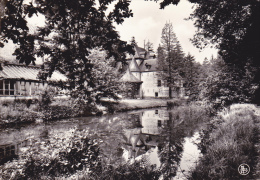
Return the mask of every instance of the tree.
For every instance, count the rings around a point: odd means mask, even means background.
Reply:
[[[183,61],[184,55],[181,48],[180,44],[177,39],[176,35],[173,31],[173,28],[172,23],[166,23],[163,29],[162,30],[162,34],[161,41],[162,45],[160,45],[157,51],[158,51],[158,59],[159,65],[158,69],[162,72],[158,75],[160,75],[162,79],[166,81],[169,88],[169,97],[172,98],[172,90],[175,86],[175,82],[179,79],[179,75],[183,75]]]
[[[149,52],[153,52],[153,42],[152,44],[149,40],[147,41],[149,42],[145,43],[145,49]]]
[[[184,71],[185,75],[184,77],[185,81],[184,84],[186,95],[188,95],[189,96],[191,100],[197,99],[199,94],[200,74],[200,66],[202,66],[198,63],[196,63],[194,58],[192,55],[188,54],[185,58],[185,62],[184,64],[185,66]]]
[[[93,63],[89,56],[92,49],[99,48],[105,51],[108,58],[113,56],[116,61],[122,61],[126,58],[124,52],[128,51],[133,52],[132,47],[125,42],[120,40],[119,36],[112,23],[121,24],[125,18],[132,16],[132,11],[128,8],[129,2],[125,0],[121,1],[113,0],[102,1],[86,0],[78,0],[74,1],[68,0],[35,0],[25,4],[24,0],[11,0],[6,2],[5,7],[5,12],[1,19],[1,37],[0,42],[2,45],[10,39],[19,47],[15,50],[15,54],[20,63],[25,63],[27,64],[34,63],[36,56],[45,57],[49,57],[45,60],[44,67],[49,70],[42,78],[50,76],[55,69],[65,73],[69,79],[69,84],[72,89],[75,88],[81,91],[85,91],[86,86],[90,89],[97,89],[94,76],[98,75],[92,72],[96,62]],[[31,17],[34,14],[42,14],[45,18],[45,27],[38,27],[36,34],[30,34],[27,22],[27,17]],[[116,2],[112,11],[107,13],[108,6],[114,2]],[[87,97],[91,97],[92,90],[87,92]]]
[[[202,48],[211,43],[219,49],[219,53],[230,68],[234,68],[245,73],[246,73],[248,65],[252,67],[251,69],[255,79],[252,82],[257,84],[258,88],[254,95],[253,102],[260,103],[260,60],[260,53],[259,49],[260,41],[260,34],[259,36],[260,28],[259,24],[260,10],[260,1],[256,0],[250,0],[246,1],[240,0],[224,0],[218,1],[214,0],[210,1],[196,0],[188,0],[192,3],[196,4],[194,11],[189,18],[195,20],[195,26],[199,29],[193,38],[193,42],[197,47]],[[181,1],[177,0],[164,0],[161,4],[161,9],[170,4],[174,4],[176,5]]]
[[[133,46],[137,45],[137,43],[134,36],[133,36],[130,42],[131,45]]]

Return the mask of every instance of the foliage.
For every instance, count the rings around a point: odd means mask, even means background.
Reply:
[[[0,103],[0,124],[10,124],[24,122],[34,122],[36,118],[37,120],[38,115],[37,112],[33,111],[33,108],[35,108],[35,105],[32,105],[28,107],[26,104],[27,101],[23,102],[22,101],[10,102],[4,102],[4,101]]]
[[[200,72],[201,65],[198,63],[196,63],[194,57],[189,54],[184,58],[184,75],[185,73],[184,80],[185,94],[189,96],[189,100],[197,100],[199,97],[200,91],[199,86],[201,79],[200,81],[200,76],[201,70]]]
[[[255,122],[258,121],[255,114],[256,112],[256,108],[254,105],[242,104],[231,105],[230,110],[224,110],[212,121],[207,130],[202,131],[202,139],[200,145],[201,150],[204,155],[200,160],[198,164],[195,168],[190,179],[238,179],[243,178],[237,171],[239,165],[246,162],[250,167],[254,167],[254,157],[255,155],[254,144],[257,140],[255,137],[256,129]],[[246,178],[251,178],[252,172]]]
[[[3,46],[8,40],[12,40],[19,47],[15,50],[15,54],[19,62],[29,64],[34,62],[37,56],[45,58],[44,69],[40,76],[43,80],[52,74],[54,70],[58,70],[66,74],[69,79],[69,87],[72,89],[76,88],[81,99],[83,94],[87,95],[82,98],[92,99],[93,89],[99,89],[102,93],[103,89],[100,86],[96,87],[96,82],[93,82],[93,78],[97,75],[93,69],[95,65],[91,56],[91,49],[99,48],[105,51],[108,58],[113,56],[116,61],[122,61],[126,58],[124,52],[128,51],[132,52],[132,46],[126,44],[126,42],[120,40],[118,33],[114,28],[113,23],[122,24],[124,19],[132,16],[132,12],[129,8],[129,1],[113,0],[104,1],[84,0],[70,1],[72,0],[38,0],[25,2],[24,0],[11,0],[3,4],[5,12],[1,17],[1,37],[0,42]],[[26,19],[31,17],[36,14],[44,15],[45,21],[45,26],[37,28],[35,34],[30,34]],[[115,2],[113,10],[109,11],[108,6]]]
[[[96,84],[95,89],[91,90],[95,92],[95,94],[96,102],[99,103],[100,102],[100,98],[105,97],[116,99],[118,99],[118,94],[120,90],[120,86],[118,83],[118,74],[117,70],[112,66],[115,62],[113,58],[108,59],[104,58],[106,57],[106,53],[104,51],[96,50],[92,50],[90,55],[89,56],[90,61],[93,65],[92,74],[93,78],[93,82]]]
[[[182,157],[183,151],[184,137],[193,136],[196,130],[200,130],[199,129],[203,123],[209,121],[209,115],[206,109],[203,105],[199,105],[192,103],[186,106],[181,106],[175,107],[169,111],[169,121],[167,125],[160,134],[165,137],[164,141],[159,145],[160,155],[160,160],[162,164],[160,168],[160,172],[162,173],[163,179],[170,179],[176,176],[177,170]]]
[[[254,72],[249,65],[244,68],[248,70],[245,72],[237,68],[228,66],[220,60],[216,60],[209,64],[202,65],[207,67],[203,69],[207,71],[204,78],[204,82],[201,83],[201,94],[203,99],[211,103],[212,103],[214,109],[217,110],[228,106],[234,103],[241,103],[246,102],[244,103],[252,102],[254,95],[255,91],[257,88],[257,84],[253,83],[254,76]]]
[[[122,94],[124,98],[136,99],[136,97],[138,97],[136,93],[139,91],[140,85],[136,83],[131,82],[127,82],[125,83],[121,83],[121,94]]]
[[[196,63],[193,56],[189,54],[185,56],[174,32],[173,31],[173,27],[171,23],[166,23],[162,31],[162,36],[161,40],[163,44],[159,46],[158,51],[158,59],[159,65],[158,70],[160,71],[159,76],[165,81],[167,86],[170,87],[169,94],[171,98],[171,89],[178,90],[180,87],[180,82],[184,84],[185,92],[190,98],[191,101],[197,99],[199,92],[199,76],[200,64]]]
[[[45,89],[43,90],[45,91],[41,92],[39,100],[39,105],[40,109],[42,109],[43,110],[48,108],[48,107],[52,102],[54,98],[55,93],[55,89],[51,87],[49,87]]]
[[[75,117],[81,115],[80,112],[75,109],[75,107],[62,105],[56,106],[50,105],[52,106],[49,106],[45,109],[37,113],[37,118],[41,119],[45,121],[56,120],[58,120],[66,118]]]
[[[186,107],[180,106],[173,109],[170,118],[170,123],[163,123],[160,129],[161,135],[153,140],[158,144],[158,154],[162,161],[162,166],[158,167],[150,164],[148,157],[145,153],[139,161],[140,157],[133,162],[132,159],[124,161],[123,149],[125,140],[122,136],[126,129],[131,130],[141,123],[139,115],[123,113],[114,116],[94,117],[91,121],[88,117],[85,123],[83,121],[79,124],[76,118],[76,123],[80,128],[67,129],[75,125],[71,120],[62,125],[59,123],[50,123],[42,124],[32,128],[37,132],[29,133],[32,138],[29,138],[25,146],[21,144],[19,147],[19,159],[8,162],[0,167],[0,179],[9,179],[13,178],[22,179],[50,179],[155,179],[171,177],[175,174],[182,156],[184,137],[188,137],[193,135],[195,130],[201,126],[200,122],[206,120],[206,112],[203,106],[199,106],[192,104]],[[30,126],[24,129],[22,133],[19,130],[19,134],[27,133]],[[54,102],[51,106],[57,106],[58,102]],[[146,101],[147,105],[149,103],[152,101]],[[59,102],[65,105],[66,102]],[[160,100],[161,103],[166,101]],[[138,104],[141,104],[139,100]]]
[[[86,111],[83,114],[94,112],[97,110],[96,105],[100,103],[100,98],[105,97],[112,98],[118,100],[118,94],[121,90],[120,84],[118,82],[118,74],[116,70],[113,66],[115,62],[113,58],[107,59],[106,56],[106,52],[99,49],[93,49],[88,57],[89,61],[92,65],[92,68],[90,74],[91,78],[90,80],[92,85],[90,87],[86,76],[84,75],[85,69],[82,63],[82,67],[77,70],[77,72],[82,74],[83,79],[79,78],[76,80],[68,80],[72,82],[70,83],[75,83],[75,88],[72,89],[71,92],[72,97],[75,98],[74,104],[75,104],[74,108],[78,109],[80,111]],[[76,83],[74,81],[82,81]]]
[[[71,99],[59,100],[54,100],[53,98],[51,104],[48,98],[51,96],[49,92],[47,92],[47,91],[43,93],[43,97],[47,97],[47,99],[43,100],[42,97],[40,101],[36,99],[21,100],[19,99],[14,101],[6,102],[1,102],[0,107],[0,124],[4,126],[5,125],[10,125],[18,123],[29,123],[34,122],[38,120],[42,120],[47,121],[52,120],[56,120],[64,118],[79,116],[81,114],[80,113],[77,108],[73,107],[73,102]],[[46,101],[48,105],[44,105],[45,101]]]
[[[177,39],[176,35],[173,31],[173,28],[172,23],[166,23],[163,29],[162,30],[162,35],[161,40],[162,44],[158,48],[158,66],[159,64],[158,70],[160,71],[159,76],[166,82],[168,83],[164,84],[169,88],[169,97],[172,98],[172,89],[177,87],[176,86],[176,82],[180,80],[180,75],[182,78],[183,74],[183,61],[184,55],[181,49],[181,47]]]
[[[192,3],[196,3],[194,11],[190,16],[190,19],[195,20],[195,25],[198,29],[193,39],[193,43],[198,47],[203,48],[211,43],[219,50],[219,53],[223,58],[227,65],[237,69],[245,74],[248,69],[244,67],[250,65],[252,71],[255,75],[252,83],[256,83],[258,87],[254,93],[254,97],[252,97],[251,101],[259,104],[260,98],[260,89],[259,85],[260,81],[260,60],[259,47],[260,39],[259,34],[260,28],[259,24],[260,10],[260,2],[256,0],[243,1],[231,0],[223,0],[219,1],[215,0],[210,1],[196,0],[188,0]],[[161,8],[165,8],[168,4],[174,4],[176,5],[181,1],[177,0],[164,0],[161,4]],[[246,75],[240,79],[246,82]]]
[[[101,173],[96,174],[96,176],[91,176],[91,179],[100,179],[104,180],[117,179],[122,179],[133,180],[137,179],[148,180],[155,180],[159,178],[160,176],[160,171],[155,169],[155,167],[153,166],[145,166],[141,164],[145,162],[140,162],[138,161],[131,164],[128,163],[120,165],[121,166],[117,167],[116,168],[110,165],[106,166]],[[89,179],[88,175],[87,178]]]
[[[81,175],[82,179],[154,179],[158,179],[160,175],[159,171],[153,166],[145,166],[143,161],[139,161],[132,163],[126,163],[115,166],[114,164],[108,164],[100,159],[103,155],[100,148],[101,140],[93,139],[89,139],[94,137],[90,135],[88,131],[79,131],[75,128],[73,128],[66,132],[65,132],[60,136],[53,134],[48,134],[48,139],[30,140],[32,145],[28,148],[22,150],[21,154],[19,159],[8,162],[1,166],[0,177],[2,179],[36,179],[51,179],[59,177],[66,178],[74,177],[77,175]]]
[[[89,139],[87,131],[76,131],[76,129],[72,129],[69,131],[64,133],[61,137],[55,135],[48,138],[48,140],[35,140],[31,139],[33,145],[27,149],[20,155],[19,159],[7,163],[1,167],[1,178],[4,179],[16,178],[23,179],[35,179],[35,177],[42,179],[46,179],[52,177],[63,175],[68,175],[74,173],[78,170],[82,170],[83,166],[87,169],[92,170],[96,168],[99,164],[99,153],[98,140],[93,140]]]

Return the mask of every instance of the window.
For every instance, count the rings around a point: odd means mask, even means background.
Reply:
[[[162,123],[161,120],[158,120],[158,127],[161,127]]]
[[[34,84],[34,95],[38,95],[39,93],[39,84],[40,83],[36,82]]]
[[[155,110],[155,114],[158,114],[158,110]]]
[[[25,86],[25,82],[23,81],[20,82],[21,88],[21,90],[24,91],[26,90]]]
[[[5,154],[3,153],[5,152],[4,147],[1,147],[0,150],[0,159],[4,158]]]
[[[4,87],[3,89],[4,85],[3,87],[4,81],[2,80],[0,80],[0,95],[3,95],[4,91]]]
[[[157,82],[157,86],[160,87],[161,87],[161,80],[158,80]]]
[[[24,81],[20,81],[20,95],[26,95],[26,91],[25,82]]]
[[[15,82],[14,81],[10,81],[10,95],[14,95],[15,87]]]
[[[14,81],[4,80],[0,80],[0,95],[14,95],[14,88],[15,90],[14,86],[15,82]]]
[[[146,70],[150,70],[151,69],[151,65],[147,63],[145,64]]]
[[[158,97],[158,92],[155,92],[155,97]]]
[[[5,95],[9,95],[10,83],[9,81],[5,81]]]

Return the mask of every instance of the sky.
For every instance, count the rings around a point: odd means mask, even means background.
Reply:
[[[217,57],[217,49],[207,48],[201,51],[192,44],[190,40],[195,33],[196,29],[193,24],[192,20],[183,20],[186,18],[193,12],[193,5],[186,0],[181,0],[177,6],[172,4],[168,6],[164,9],[160,9],[160,2],[140,0],[132,0],[130,7],[133,12],[133,17],[126,19],[122,25],[117,25],[116,30],[120,33],[121,39],[129,42],[133,36],[134,36],[139,46],[144,47],[144,41],[149,41],[153,43],[154,50],[158,50],[157,49],[161,40],[161,33],[164,26],[166,22],[171,22],[173,26],[173,29],[186,55],[189,53],[194,56],[196,61],[203,62],[206,56],[209,60],[212,56]]]
[[[171,22],[173,26],[173,29],[180,43],[185,54],[189,53],[194,56],[196,61],[202,63],[206,56],[209,60],[212,56],[217,57],[217,50],[209,48],[201,50],[197,49],[191,42],[190,40],[195,33],[196,29],[193,24],[192,20],[183,20],[188,17],[193,10],[192,8],[193,4],[189,3],[187,0],[183,0],[177,5],[169,5],[164,9],[160,9],[160,3],[152,0],[144,1],[146,0],[132,0],[130,7],[133,13],[133,17],[128,18],[124,21],[122,25],[115,25],[117,30],[120,35],[122,40],[129,42],[134,35],[136,41],[140,47],[144,47],[144,41],[153,43],[154,50],[156,51],[159,45],[161,37],[161,33],[164,26],[166,22]],[[7,60],[16,58],[12,54],[14,49],[14,45],[12,43],[8,43],[4,49],[0,48],[0,55]],[[33,16],[28,22],[29,26],[44,26],[44,18],[40,16]]]

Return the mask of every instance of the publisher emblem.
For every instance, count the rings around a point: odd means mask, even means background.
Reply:
[[[246,175],[249,174],[250,170],[250,169],[249,165],[245,164],[241,164],[238,168],[238,172],[242,175]]]

